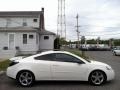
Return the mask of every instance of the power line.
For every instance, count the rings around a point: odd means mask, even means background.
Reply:
[[[113,35],[119,35],[120,33],[115,33],[117,34],[109,34],[97,35],[80,35],[83,36],[102,36]]]

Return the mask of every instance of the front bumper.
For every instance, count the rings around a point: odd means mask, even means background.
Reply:
[[[17,68],[8,67],[7,70],[6,75],[11,78],[16,79],[16,75],[17,73],[15,69]]]
[[[114,70],[108,70],[107,73],[107,81],[113,80],[115,78],[115,74]]]

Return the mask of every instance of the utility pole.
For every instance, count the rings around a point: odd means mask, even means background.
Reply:
[[[77,45],[78,50],[80,46],[79,37],[79,33],[80,35],[79,29],[80,25],[79,27],[79,19],[78,21],[79,17],[78,13],[76,17],[77,23],[77,27],[76,25],[77,31],[76,29],[77,35],[77,40],[78,38]]]

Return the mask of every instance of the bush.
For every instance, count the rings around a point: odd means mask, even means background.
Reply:
[[[6,70],[9,65],[10,61],[11,60],[3,60],[5,61],[1,61],[0,64],[0,71],[2,71]]]
[[[67,51],[72,53],[85,59],[88,59],[88,57],[86,56],[84,51],[76,50],[78,49],[74,49],[72,50],[67,50]]]

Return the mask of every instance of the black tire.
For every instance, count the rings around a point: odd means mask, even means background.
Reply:
[[[20,85],[25,87],[32,86],[35,80],[34,74],[32,72],[28,71],[20,71],[17,75],[16,79],[17,81]]]
[[[104,83],[105,83],[107,78],[105,73],[103,71],[99,70],[94,70],[96,71],[91,72],[89,76],[89,83],[93,85],[98,86]]]
[[[116,52],[114,52],[114,55],[117,56]]]

